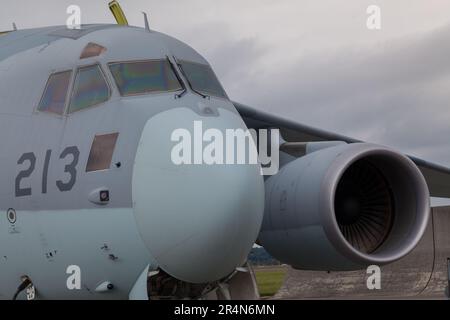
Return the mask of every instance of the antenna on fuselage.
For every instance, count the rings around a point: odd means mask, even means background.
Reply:
[[[128,25],[128,22],[126,17],[118,1],[114,0],[108,4],[108,5],[112,13],[116,20],[119,25]]]
[[[150,32],[151,31],[150,28],[148,18],[148,16],[146,12],[142,12],[144,16],[145,25],[145,29]]]

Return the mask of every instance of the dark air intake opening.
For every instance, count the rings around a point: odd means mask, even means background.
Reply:
[[[377,168],[367,160],[362,159],[354,163],[346,170],[338,184],[335,196],[335,214],[340,230],[347,241],[356,249],[364,253],[371,253],[381,246],[391,230],[394,218],[394,200],[388,182]]]

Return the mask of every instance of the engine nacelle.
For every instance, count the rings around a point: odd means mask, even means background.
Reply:
[[[357,270],[373,264],[380,265],[392,262],[406,256],[419,242],[427,226],[430,209],[429,191],[425,180],[417,166],[407,157],[390,149],[377,145],[362,143],[341,145],[317,151],[292,161],[282,168],[278,174],[266,180],[266,190],[265,213],[259,241],[275,258],[298,269],[317,270]]]

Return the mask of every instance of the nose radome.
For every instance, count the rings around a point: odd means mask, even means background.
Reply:
[[[136,156],[132,183],[133,203],[136,220],[139,231],[147,247],[162,269],[174,277],[187,282],[200,283],[218,280],[230,274],[245,261],[260,230],[264,206],[264,185],[258,164],[175,164],[172,154],[175,146],[179,144],[180,140],[172,141],[172,135],[177,129],[188,130],[191,134],[191,149],[194,150],[194,121],[201,121],[203,131],[215,129],[225,134],[225,129],[247,129],[239,115],[227,110],[220,109],[220,117],[202,117],[186,107],[163,112],[149,119],[143,131]]]

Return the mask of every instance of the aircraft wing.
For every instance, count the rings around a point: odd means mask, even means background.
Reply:
[[[315,128],[308,126],[264,112],[255,109],[237,102],[233,102],[236,108],[249,128],[259,129],[262,128],[279,128],[282,136],[287,142],[302,142],[325,141],[344,141],[348,143],[362,142],[362,141],[334,133]],[[450,198],[450,168],[449,168],[410,156],[408,156],[419,168],[426,179],[431,197],[437,197]]]

